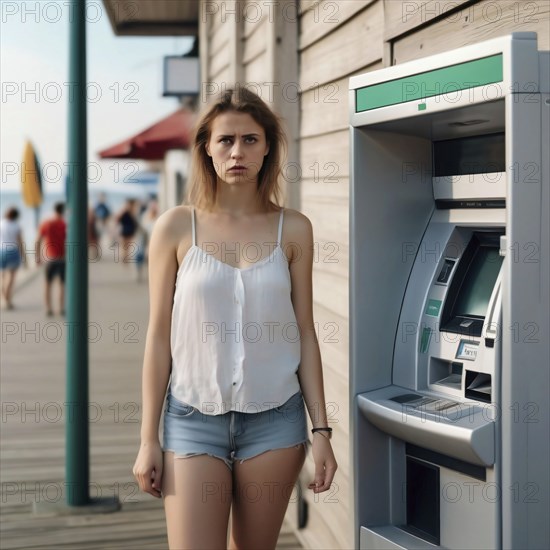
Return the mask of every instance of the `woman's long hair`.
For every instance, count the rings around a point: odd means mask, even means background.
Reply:
[[[192,143],[191,167],[188,190],[185,202],[210,210],[215,203],[217,188],[217,178],[212,159],[207,153],[206,146],[210,139],[213,121],[218,115],[228,112],[247,113],[264,129],[266,141],[269,145],[269,151],[258,174],[258,198],[260,203],[266,210],[270,209],[272,204],[280,205],[280,198],[281,192],[280,183],[282,159],[286,152],[286,138],[279,118],[257,94],[243,87],[238,87],[234,89],[227,89],[222,92],[213,104],[207,107],[197,123]]]

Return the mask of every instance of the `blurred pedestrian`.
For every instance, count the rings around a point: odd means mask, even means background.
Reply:
[[[158,216],[158,204],[155,198],[150,198],[147,205],[140,218],[139,223],[139,230],[138,251],[136,259],[137,275],[138,282],[142,282],[142,272],[144,263],[148,263],[148,247],[151,233],[155,222]]]
[[[94,261],[101,257],[98,244],[100,234],[98,230],[97,221],[95,211],[92,207],[89,207],[88,210],[87,229],[88,227],[87,234],[88,245],[89,251],[89,259]],[[94,250],[93,254],[90,254],[91,250]]]
[[[35,244],[36,252],[36,261],[39,266],[44,259],[45,269],[45,297],[46,314],[49,316],[53,315],[51,300],[51,290],[53,281],[57,276],[60,281],[59,306],[60,315],[65,315],[65,256],[66,224],[64,217],[65,206],[63,202],[57,202],[54,206],[54,216],[45,220],[40,224],[37,237]]]
[[[136,251],[137,247],[135,241],[138,228],[138,219],[135,212],[136,206],[136,199],[128,198],[123,207],[116,217],[116,222],[119,227],[119,234],[122,244],[122,260],[123,264],[127,264],[131,260],[129,259],[130,251],[130,247],[132,247],[132,251]]]
[[[106,195],[102,192],[99,196],[96,204],[94,210],[95,217],[97,222],[97,226],[100,236],[107,227],[108,223],[111,216],[111,211],[107,203]]]
[[[6,211],[0,223],[0,271],[2,271],[2,296],[6,305],[6,309],[15,309],[12,300],[15,279],[17,271],[22,264],[26,269],[27,265],[22,235],[22,231],[18,221],[19,217],[19,210],[15,207],[10,207]]]

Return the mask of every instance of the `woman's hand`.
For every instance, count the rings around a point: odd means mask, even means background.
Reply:
[[[132,471],[138,483],[140,490],[149,493],[157,498],[161,498],[163,459],[163,454],[161,446],[158,441],[153,443],[142,443]]]
[[[324,492],[330,488],[331,484],[338,466],[334,456],[332,448],[329,439],[317,432],[313,434],[313,440],[312,449],[315,466],[315,477],[314,482],[310,483],[308,488],[313,489],[314,493]]]

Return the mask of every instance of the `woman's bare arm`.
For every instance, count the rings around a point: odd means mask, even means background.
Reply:
[[[171,371],[171,351],[170,344],[171,316],[177,265],[176,249],[178,240],[176,229],[178,225],[177,217],[181,212],[180,208],[167,211],[159,217],[153,228],[149,245],[149,262],[148,266],[150,306],[142,375],[142,414],[141,437],[142,444],[159,443],[159,425],[163,403]]]
[[[301,361],[298,371],[298,375],[305,402],[309,412],[313,427],[322,427],[327,426],[327,418],[323,382],[321,356],[313,318],[312,276],[313,256],[314,252],[313,231],[310,220],[304,215],[297,211],[293,211],[287,222],[287,230],[294,248],[293,259],[290,265],[291,282],[292,286],[291,297],[301,337]]]
[[[296,244],[290,268],[292,286],[291,297],[300,331],[301,345],[301,361],[298,370],[298,376],[304,399],[314,427],[327,427],[327,418],[323,382],[322,363],[318,341],[314,326],[312,296],[312,271],[314,247],[313,232],[310,220],[303,214],[293,210],[291,217],[291,224],[287,223],[291,240]],[[314,480],[309,483],[308,488],[318,493],[328,490],[331,486],[336,471],[338,467],[329,439],[317,432],[313,436],[312,452],[315,466]]]

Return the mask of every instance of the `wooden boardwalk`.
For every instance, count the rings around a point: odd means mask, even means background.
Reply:
[[[65,366],[67,327],[64,318],[57,314],[56,286],[54,290],[54,317],[46,317],[42,301],[43,273],[22,272],[14,299],[15,311],[1,311],[2,341],[0,363],[0,395],[2,406],[0,454],[0,545],[3,550],[16,548],[131,549],[168,549],[164,512],[162,501],[139,491],[131,470],[139,447],[142,358],[147,328],[148,308],[147,282],[136,282],[134,264],[125,266],[104,255],[101,261],[89,264],[89,324],[90,476],[90,496],[118,496],[122,508],[117,512],[44,517],[33,514],[33,502],[64,502],[65,496]],[[302,547],[285,521],[277,548],[292,549]]]

